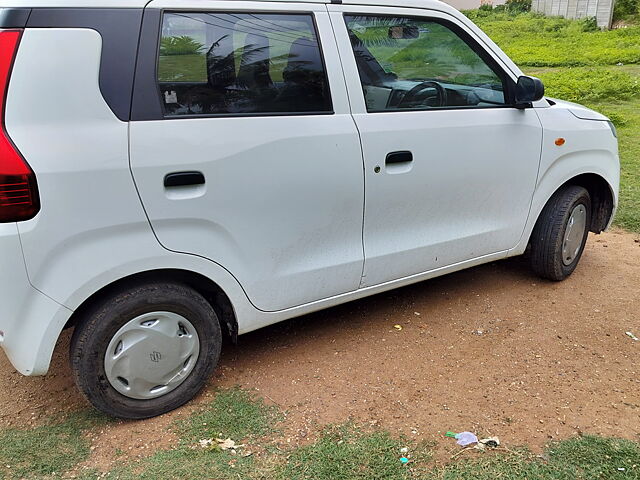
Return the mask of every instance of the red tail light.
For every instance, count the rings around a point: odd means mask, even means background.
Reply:
[[[14,60],[22,34],[22,30],[1,30],[0,35],[0,222],[13,222],[27,220],[34,217],[40,209],[39,197],[35,175],[9,137],[5,127],[5,116],[6,100],[11,72]]]

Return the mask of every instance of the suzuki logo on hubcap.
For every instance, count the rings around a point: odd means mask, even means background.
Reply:
[[[150,356],[151,361],[156,363],[159,362],[162,358],[162,356],[160,352],[155,351],[151,353]]]

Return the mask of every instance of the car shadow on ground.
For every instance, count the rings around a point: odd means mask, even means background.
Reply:
[[[302,337],[310,339],[323,335],[330,336],[337,332],[346,332],[355,325],[360,326],[367,322],[367,318],[374,319],[380,316],[391,319],[398,310],[406,309],[417,303],[438,305],[444,296],[449,297],[459,295],[463,297],[471,291],[475,294],[479,294],[495,285],[497,277],[504,286],[510,282],[541,282],[550,283],[535,276],[530,269],[528,257],[520,256],[497,261],[452,273],[343,304],[316,312],[280,322],[240,336],[237,345],[226,341],[221,361],[235,361],[238,355],[257,354],[261,351],[267,351]],[[439,321],[436,317],[428,321]],[[424,312],[426,318],[429,312]]]

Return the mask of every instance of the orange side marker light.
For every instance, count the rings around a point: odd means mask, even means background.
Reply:
[[[559,146],[563,146],[566,142],[566,140],[564,138],[560,137],[555,140],[555,145]]]

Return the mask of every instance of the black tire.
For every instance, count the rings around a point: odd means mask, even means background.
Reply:
[[[565,279],[573,273],[582,255],[589,232],[589,224],[591,216],[591,201],[589,193],[585,188],[578,186],[567,186],[557,191],[548,202],[537,221],[531,237],[531,265],[534,272],[543,278],[555,281],[560,281]],[[573,210],[582,203],[586,209],[586,215],[587,221],[581,245],[577,255],[568,265],[564,264],[562,253],[564,236]]]
[[[70,357],[73,374],[78,388],[94,407],[110,416],[126,419],[143,419],[157,416],[175,409],[189,401],[199,392],[211,375],[219,360],[222,341],[222,334],[217,315],[211,305],[198,293],[185,285],[165,282],[135,286],[107,296],[92,306],[77,323],[71,342]],[[134,318],[155,311],[166,311],[181,315],[189,321],[197,331],[200,347],[198,357],[192,371],[183,382],[173,390],[158,398],[140,400],[127,397],[116,390],[106,377],[104,361],[107,348],[111,340],[121,327]]]

